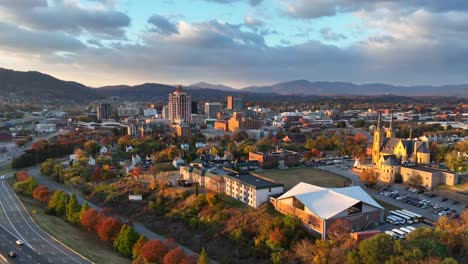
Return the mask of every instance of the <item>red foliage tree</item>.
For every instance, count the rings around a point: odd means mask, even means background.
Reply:
[[[40,202],[48,204],[51,197],[51,192],[44,186],[42,185],[35,188],[32,194],[33,198],[40,201]]]
[[[282,231],[277,227],[274,228],[276,229],[271,230],[269,234],[269,239],[274,245],[278,246],[282,243],[284,239],[284,235]]]
[[[16,173],[16,177],[17,181],[21,182],[26,181],[29,177],[28,173],[25,171],[20,171]]]
[[[161,240],[160,240],[153,239],[148,241],[141,247],[140,252],[141,257],[147,262],[152,263],[157,262],[161,262],[163,258],[166,254],[167,253],[167,249],[164,244]]]
[[[177,248],[177,244],[175,240],[173,238],[169,238],[165,240],[164,243],[165,246],[168,251],[172,250],[176,248]]]
[[[176,248],[175,248],[170,251],[164,256],[163,261],[164,264],[176,264],[181,262],[184,257],[184,253],[182,249],[178,247]]]
[[[96,229],[97,233],[101,239],[101,240],[108,241],[114,241],[118,234],[122,226],[122,223],[117,219],[113,217],[109,216],[102,218],[100,222],[96,225]]]
[[[198,257],[195,255],[185,255],[179,263],[180,264],[197,264]]]
[[[99,223],[103,216],[97,210],[93,208],[91,208],[84,212],[83,212],[80,218],[81,224],[83,227],[89,231],[93,231],[96,230],[96,227],[98,223]]]
[[[97,167],[95,168],[94,169],[92,175],[92,179],[93,181],[97,181],[97,180],[101,179],[102,172],[102,168],[101,167]]]

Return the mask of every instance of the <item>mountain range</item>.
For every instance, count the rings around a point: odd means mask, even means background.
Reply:
[[[316,100],[320,97],[329,96],[346,98],[351,97],[388,95],[408,97],[438,96],[445,97],[468,97],[468,84],[458,85],[432,86],[396,86],[378,83],[372,84],[356,84],[345,82],[312,82],[305,80],[297,80],[266,86],[251,86],[240,89],[235,89],[231,87],[219,84],[216,85],[204,82],[189,85],[185,87],[195,99],[217,99],[231,95],[240,95],[261,101],[274,99],[279,100]],[[144,100],[167,99],[168,94],[174,90],[175,85],[148,83],[133,86],[125,85],[107,86],[96,88],[89,87],[76,82],[64,81],[42,73],[33,71],[23,72],[0,68],[0,97],[50,100],[90,101],[112,96],[118,96],[129,99]]]

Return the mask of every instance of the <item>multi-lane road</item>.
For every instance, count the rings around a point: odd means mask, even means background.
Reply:
[[[4,231],[0,230],[1,240],[3,244],[0,249],[5,256],[11,250],[17,253],[17,257],[8,259],[13,263],[55,263],[76,264],[93,263],[64,245],[52,237],[44,231],[35,223],[6,180],[1,180],[0,185],[0,223]],[[15,244],[16,239],[24,240],[25,244],[20,246]],[[42,256],[39,258],[32,258],[37,255]]]
[[[25,245],[18,245],[14,242],[17,240],[16,237],[5,228],[0,225],[0,256],[0,263],[6,262],[7,263],[16,263],[35,264],[50,263],[45,258],[41,256],[31,248]],[[13,251],[16,255],[13,259],[8,254]]]

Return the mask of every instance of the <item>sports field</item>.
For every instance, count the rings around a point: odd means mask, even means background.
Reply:
[[[288,190],[290,189],[300,182],[303,182],[324,187],[341,187],[348,186],[352,183],[348,179],[342,176],[334,174],[329,172],[306,167],[307,168],[297,168],[281,169],[265,170],[254,173],[264,177],[269,178],[277,182],[285,185],[285,189]]]

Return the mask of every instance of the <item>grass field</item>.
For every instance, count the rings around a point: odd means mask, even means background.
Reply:
[[[74,226],[57,217],[45,214],[43,209],[38,205],[37,201],[22,197],[20,198],[38,225],[48,233],[66,245],[87,258],[93,262],[97,263],[130,264],[131,260],[123,257],[113,250],[112,246],[109,243],[101,241],[95,234],[87,232],[80,228]]]
[[[325,171],[320,170],[316,170],[312,168],[291,168],[287,169],[281,169],[267,170],[256,172],[255,173],[267,178],[269,178],[277,182],[284,184],[286,189],[289,190],[297,184],[303,182],[324,187],[342,187],[346,185],[351,183],[347,178]]]
[[[453,185],[455,186],[443,185],[436,188],[438,189],[452,191],[461,194],[468,195],[468,183],[462,183],[464,184]]]

